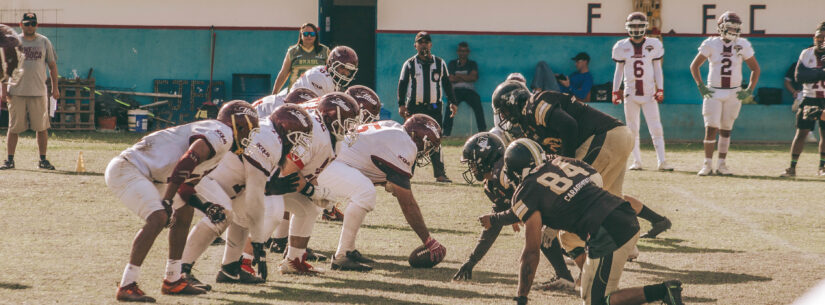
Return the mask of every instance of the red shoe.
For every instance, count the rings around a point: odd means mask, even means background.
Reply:
[[[138,286],[136,282],[135,282],[123,287],[119,287],[117,291],[116,298],[118,301],[133,302],[140,302],[153,303],[157,301],[153,298],[145,295],[145,294]]]
[[[243,258],[241,262],[241,269],[249,273],[254,276],[256,276],[256,272],[254,268],[252,266],[252,260],[244,258]]]
[[[324,210],[322,215],[322,219],[326,221],[331,221],[342,222],[344,217],[344,215],[337,206],[332,206],[334,207],[330,210]]]
[[[206,290],[192,286],[183,276],[180,279],[174,282],[170,282],[165,280],[164,279],[161,291],[165,295],[197,295],[206,293]]]
[[[305,252],[302,258],[298,258],[291,260],[286,258],[282,261],[279,268],[282,274],[290,274],[311,275],[315,275],[322,274],[326,271],[322,268],[315,267],[305,261],[307,256]]]

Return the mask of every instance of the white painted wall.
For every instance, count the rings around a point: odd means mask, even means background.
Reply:
[[[23,12],[31,10],[37,13],[39,21],[45,23],[123,25],[188,26],[239,26],[262,27],[297,27],[306,22],[318,23],[318,0],[245,0],[241,1],[225,0],[55,0],[1,0],[0,5],[0,23],[19,23]]]

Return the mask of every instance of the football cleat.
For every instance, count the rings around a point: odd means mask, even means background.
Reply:
[[[684,304],[681,297],[682,287],[681,288],[682,283],[677,280],[672,280],[663,283],[666,289],[666,294],[662,301],[666,304],[671,305],[682,305]]]
[[[306,260],[311,261],[325,261],[329,258],[328,257],[320,253],[315,252],[315,251],[310,248],[306,248]]]
[[[229,283],[252,284],[256,284],[263,283],[266,281],[259,276],[250,273],[241,268],[241,260],[228,264],[222,266],[216,278],[216,282],[221,283]]]
[[[628,170],[635,170],[640,171],[642,170],[642,166],[641,162],[633,162],[628,168]]]
[[[44,159],[45,160],[40,160],[38,164],[38,168],[42,169],[51,170],[55,170],[55,168],[49,161]]]
[[[672,166],[668,165],[666,161],[664,161],[658,164],[658,170],[661,171],[673,171],[674,169]]]
[[[446,175],[441,175],[443,176],[436,177],[436,182],[443,183],[452,183],[452,180],[447,177]]]
[[[785,169],[783,173],[779,176],[781,177],[785,177],[786,178],[791,177],[795,177],[796,176],[795,169],[796,168],[790,167],[786,169]],[[822,172],[822,169],[820,169],[820,172]]]
[[[652,223],[652,228],[646,233],[641,236],[641,238],[655,238],[661,233],[671,228],[672,227],[672,223],[671,222],[668,218],[665,218],[661,220],[654,223]]]
[[[352,254],[352,251],[348,251],[345,256],[337,257],[334,254],[331,266],[332,270],[351,271],[361,271],[359,272],[371,271],[373,268],[370,266],[360,262],[355,259]]]
[[[14,161],[12,160],[5,160],[3,164],[4,165],[0,165],[0,170],[14,169],[15,167]]]
[[[242,258],[241,263],[241,268],[242,270],[247,272],[254,276],[256,273],[255,269],[252,266],[252,259]]]
[[[637,245],[634,245],[634,248],[633,248],[631,253],[628,255],[627,260],[629,262],[631,262],[635,260],[639,257],[639,250]]]
[[[342,222],[343,220],[344,215],[337,206],[333,206],[330,210],[325,209],[322,214],[322,219],[326,221],[331,221]]]
[[[206,293],[206,290],[199,288],[194,287],[186,278],[182,277],[175,282],[171,282],[164,280],[161,290],[162,294],[167,295],[197,295]]]
[[[575,294],[577,293],[575,283],[569,280],[562,278],[558,277],[554,277],[549,281],[541,283],[538,283],[532,287],[533,290],[544,291],[561,291]]]
[[[346,256],[360,263],[367,264],[373,264],[376,262],[375,261],[364,256],[357,250],[352,250],[354,251],[348,251],[346,252]]]
[[[188,273],[184,276],[191,286],[202,289],[206,291],[211,291],[212,287],[211,285],[202,282],[197,279],[193,274],[189,273]]]
[[[315,275],[322,274],[326,271],[324,269],[315,267],[310,264],[306,262],[307,254],[305,253],[301,258],[291,259],[285,258],[281,263],[279,267],[281,274],[288,274],[311,275]]]
[[[697,174],[699,176],[707,176],[712,174],[713,173],[712,166],[711,168],[710,164],[704,164],[702,168]]]
[[[722,163],[717,166],[716,174],[718,175],[725,176],[730,176],[734,174],[727,168],[727,167],[725,163]]]
[[[820,167],[818,170],[817,175],[818,177],[822,177],[825,176],[825,167]]]
[[[138,302],[153,303],[157,301],[153,298],[146,295],[138,286],[136,282],[134,282],[126,286],[119,287],[117,291],[116,298],[118,301],[131,302]]]
[[[275,253],[285,253],[286,247],[288,242],[288,238],[286,237],[282,237],[284,238],[270,238],[271,247],[270,248],[270,252]]]

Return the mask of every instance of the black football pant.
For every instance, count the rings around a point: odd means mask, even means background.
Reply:
[[[437,122],[442,122],[442,103],[436,103],[438,104],[417,105],[408,107],[408,111],[410,115],[419,113],[427,115],[431,117]],[[432,153],[430,155],[433,167],[433,173],[435,178],[446,175],[443,161],[441,157],[440,148],[439,146],[439,150]],[[442,130],[442,136],[443,134],[443,128]]]
[[[481,103],[480,97],[474,90],[463,88],[455,88],[454,90],[456,101],[457,103],[466,102],[473,110],[475,115],[477,127],[479,132],[487,130],[483,111]],[[452,111],[448,106],[445,110],[446,112],[443,119],[443,131],[445,136],[450,136],[452,130],[453,124]]]

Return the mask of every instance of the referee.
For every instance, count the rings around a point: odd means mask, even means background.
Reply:
[[[418,54],[405,61],[402,67],[398,87],[399,115],[405,119],[410,115],[420,113],[428,115],[441,124],[443,115],[442,92],[446,93],[453,118],[458,110],[449,76],[447,65],[444,60],[431,54],[432,42],[429,34],[423,31],[416,34],[414,45]],[[452,182],[446,175],[440,149],[430,154],[434,170],[434,176],[437,182],[451,183]]]

